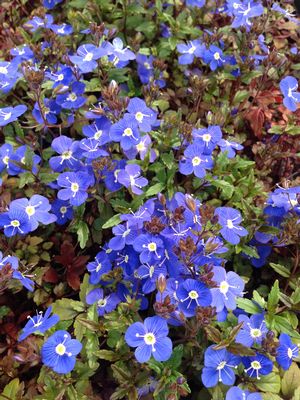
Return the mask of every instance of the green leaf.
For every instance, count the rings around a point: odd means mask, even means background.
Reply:
[[[16,400],[19,398],[17,397],[20,387],[20,382],[18,378],[16,378],[14,379],[6,385],[2,393],[3,395],[4,396],[0,395],[0,400],[8,400],[6,399],[12,400]]]
[[[295,390],[294,395],[292,399],[293,400],[300,400],[300,386]]]
[[[77,226],[77,231],[78,239],[80,246],[81,249],[85,248],[85,246],[89,238],[89,230],[88,226],[84,221],[80,221]]]
[[[244,298],[238,298],[236,301],[239,308],[240,308],[251,314],[261,313],[261,311],[262,311],[260,307],[252,301],[248,299]]]
[[[233,101],[233,105],[237,105],[239,104],[249,97],[249,91],[245,90],[239,90],[241,91],[237,91],[234,97]]]
[[[53,313],[58,315],[60,318],[60,320],[69,320],[73,319],[80,313],[85,311],[85,307],[83,303],[79,301],[77,301],[70,299],[65,298],[58,300],[52,304],[53,312]]]
[[[171,153],[163,153],[161,156],[161,158],[163,162],[166,166],[167,168],[171,169],[174,165],[174,155],[172,151],[169,152]]]
[[[263,391],[264,392],[279,393],[280,391],[281,384],[280,377],[278,374],[272,373],[271,374],[262,376],[261,375],[260,380],[256,380],[255,383],[258,389]]]
[[[121,214],[120,213],[115,215],[109,219],[102,225],[102,229],[105,229],[113,227],[117,225],[121,222],[120,217]]]
[[[169,368],[175,370],[180,367],[182,359],[183,353],[183,345],[179,345],[173,349],[172,355],[170,359],[166,361],[164,365]]]
[[[234,192],[234,186],[228,182],[223,180],[214,180],[210,183],[212,183],[212,185],[220,189],[221,191],[222,197],[226,200],[231,198]]]
[[[162,191],[164,191],[163,190],[165,186],[163,183],[158,183],[152,186],[145,192],[145,196],[148,197],[155,195]]]
[[[267,306],[267,310],[271,312],[275,312],[276,308],[278,304],[280,295],[279,282],[280,281],[276,280],[272,287],[270,292],[268,296]]]
[[[280,275],[286,278],[288,278],[290,275],[290,271],[285,267],[279,264],[272,263],[268,264]]]
[[[101,359],[103,359],[109,361],[115,361],[119,359],[119,355],[113,351],[104,349],[100,350],[99,349],[96,353],[96,356]]]
[[[42,183],[47,184],[56,180],[59,175],[59,173],[53,173],[55,172],[50,173],[46,173],[42,172],[40,173],[39,174],[39,179],[40,179]]]
[[[300,377],[300,370],[297,364],[293,362],[289,369],[284,373],[281,386],[282,394],[288,398],[291,398],[294,394],[295,390],[299,387]]]

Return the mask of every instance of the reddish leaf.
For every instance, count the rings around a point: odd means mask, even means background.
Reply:
[[[249,122],[252,129],[256,137],[257,136],[260,140],[262,137],[262,130],[265,119],[264,112],[262,108],[254,107],[248,111],[245,116],[245,117]]]

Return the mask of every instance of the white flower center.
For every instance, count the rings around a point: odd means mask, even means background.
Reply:
[[[209,133],[205,133],[207,134],[204,134],[202,138],[203,138],[203,141],[208,142],[211,140],[211,135]]]
[[[57,81],[62,81],[64,79],[64,75],[63,74],[59,74],[57,78]]]
[[[60,213],[63,214],[65,214],[67,211],[67,207],[63,206],[60,208]]]
[[[190,298],[194,300],[198,298],[199,297],[198,293],[194,290],[191,290],[188,295],[189,295]]]
[[[144,117],[143,113],[139,112],[138,111],[135,115],[136,120],[141,123],[143,121],[143,117]]]
[[[92,60],[93,58],[93,54],[91,53],[87,53],[84,58],[83,60],[85,61],[89,61],[88,62]]]
[[[96,131],[94,135],[94,139],[98,140],[98,139],[102,136],[103,132],[102,130],[97,130],[99,131]]]
[[[64,151],[62,154],[62,158],[65,160],[70,159],[72,156],[72,151],[68,150],[69,151]]]
[[[20,226],[20,222],[17,220],[13,220],[12,222],[11,220],[11,225],[14,227],[19,227]]]
[[[251,329],[250,332],[251,337],[253,338],[257,338],[262,336],[262,333],[260,329]]]
[[[149,246],[147,246],[149,251],[154,252],[156,251],[157,247],[156,243],[152,242],[147,245]]]
[[[0,67],[0,73],[3,74],[7,74],[8,72],[7,67]]]
[[[258,370],[262,368],[261,364],[259,363],[261,362],[254,360],[256,361],[252,361],[251,363],[251,367],[255,370]]]
[[[288,348],[288,356],[291,360],[293,357],[293,352],[291,348]]]
[[[215,60],[219,60],[220,58],[220,54],[221,53],[218,52],[214,53],[214,58]]]
[[[35,208],[32,206],[27,206],[25,209],[25,211],[29,217],[35,214]]]
[[[79,188],[79,185],[76,183],[72,183],[71,186],[71,191],[75,193],[78,192]]]
[[[225,295],[228,291],[229,289],[229,285],[226,281],[222,281],[220,284],[220,285],[219,289],[221,293]]]
[[[147,345],[151,345],[155,344],[156,340],[156,339],[153,333],[148,333],[144,336],[144,340]]]
[[[65,348],[64,344],[61,343],[59,344],[55,347],[55,351],[58,355],[62,356],[64,355],[66,351],[66,346]]]
[[[192,160],[192,164],[193,166],[197,166],[201,164],[201,158],[197,156],[195,156]]]
[[[130,128],[126,128],[123,133],[123,136],[132,136],[133,134],[132,129]]]
[[[233,229],[234,227],[232,220],[227,220],[227,226],[229,229]]]

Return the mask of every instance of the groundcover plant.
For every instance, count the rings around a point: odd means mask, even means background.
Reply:
[[[0,325],[0,400],[37,399],[45,400],[138,399],[176,400],[184,397],[197,400],[300,400],[299,344],[300,278],[300,92],[298,88],[300,64],[300,19],[297,15],[298,2],[265,0],[40,0],[10,0],[0,4]]]

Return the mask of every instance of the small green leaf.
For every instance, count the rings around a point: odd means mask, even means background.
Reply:
[[[280,391],[281,384],[280,377],[278,374],[272,373],[271,374],[262,376],[261,375],[260,380],[256,380],[255,383],[258,389],[263,391],[264,392],[279,393]]]
[[[158,183],[152,186],[145,192],[145,196],[149,197],[157,194],[163,190],[165,186],[163,183]]]
[[[268,264],[280,275],[286,278],[288,278],[290,275],[290,271],[285,267],[279,264],[272,263]]]
[[[249,97],[249,91],[245,90],[239,90],[241,91],[237,91],[234,97],[233,101],[233,105],[237,105],[244,101],[245,100]]]
[[[13,400],[17,400],[18,397],[17,397],[20,387],[20,383],[18,378],[15,378],[6,385],[2,393],[3,395],[3,397],[0,393],[0,400],[6,400],[8,399]]]
[[[80,221],[77,226],[77,231],[78,239],[80,246],[81,249],[85,248],[85,246],[89,238],[89,230],[88,226],[84,221]]]
[[[102,229],[107,229],[113,227],[117,225],[121,222],[120,217],[120,213],[115,215],[109,219],[102,225]]]
[[[291,398],[294,394],[295,390],[299,387],[300,377],[300,370],[297,364],[296,363],[292,363],[292,364],[288,370],[284,373],[281,386],[282,394],[288,398]]]
[[[52,304],[53,312],[53,313],[58,315],[60,318],[60,320],[69,320],[73,319],[80,313],[84,311],[85,311],[85,307],[83,303],[79,301],[77,301],[70,299],[65,298],[58,300]]]
[[[272,287],[270,292],[268,296],[267,307],[268,311],[273,312],[275,312],[277,306],[279,301],[280,293],[279,284],[278,280],[276,280]]]
[[[240,308],[251,314],[261,313],[261,311],[262,311],[260,307],[252,301],[248,299],[244,298],[238,298],[236,301],[239,308]]]

